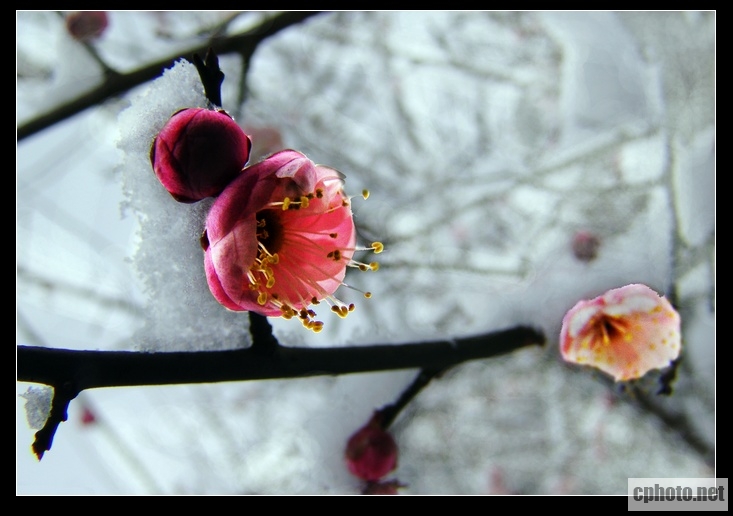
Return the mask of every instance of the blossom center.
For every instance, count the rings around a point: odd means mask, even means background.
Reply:
[[[264,249],[271,254],[275,254],[281,249],[283,242],[283,227],[280,220],[272,210],[264,210],[257,213],[256,217],[257,221],[257,239],[260,245],[260,249]]]
[[[591,348],[595,347],[596,344],[601,343],[606,347],[612,342],[618,342],[619,339],[626,334],[629,329],[628,323],[621,318],[603,313],[596,317],[598,318],[592,326],[597,337],[592,341]]]

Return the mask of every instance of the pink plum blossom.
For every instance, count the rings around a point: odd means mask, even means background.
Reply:
[[[193,203],[205,198],[218,195],[244,168],[249,158],[251,143],[250,138],[225,111],[200,108],[189,108],[178,111],[171,117],[156,137],[151,148],[150,157],[154,172],[161,183],[178,202]]]
[[[323,323],[315,320],[316,312],[309,307],[325,300],[336,314],[344,318],[355,307],[341,302],[332,295],[343,283],[348,265],[365,271],[378,269],[378,263],[365,264],[354,260],[356,235],[350,199],[343,191],[343,175],[332,168],[315,164],[302,153],[292,150],[282,150],[246,168],[216,199],[207,217],[202,243],[205,253],[205,272],[212,295],[226,308],[236,311],[253,311],[266,316],[298,317],[307,328],[317,332],[321,330]],[[383,244],[375,242],[370,249],[381,253]]]
[[[617,382],[639,378],[651,370],[665,367],[678,357],[681,349],[680,317],[668,300],[643,284],[632,284],[619,288],[613,289],[592,300],[582,300],[566,313],[563,320],[560,338],[561,355],[566,361],[595,367],[614,377]]]
[[[377,481],[392,471],[397,467],[398,455],[398,447],[391,434],[384,429],[381,424],[381,414],[376,411],[370,421],[351,436],[347,443],[345,454],[347,468],[352,474],[364,480],[372,482]]]

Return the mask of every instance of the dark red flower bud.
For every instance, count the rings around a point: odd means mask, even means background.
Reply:
[[[69,14],[66,18],[66,24],[67,30],[73,38],[82,41],[87,41],[98,38],[106,29],[108,25],[108,14],[104,11],[79,11]]]
[[[188,108],[174,114],[156,137],[151,148],[150,157],[155,174],[161,183],[178,202],[192,203],[208,197],[217,196],[241,171],[249,159],[251,144],[250,139],[231,117],[224,110],[212,110],[201,108]]]
[[[346,446],[345,456],[348,469],[354,475],[364,480],[371,481],[379,480],[397,467],[398,448],[391,434],[381,427],[379,412],[367,424],[350,437]]]

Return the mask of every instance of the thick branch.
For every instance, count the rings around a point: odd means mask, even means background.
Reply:
[[[309,17],[319,13],[318,11],[298,11],[294,12],[284,12],[266,20],[256,27],[244,33],[224,38],[215,38],[202,44],[129,73],[108,75],[102,84],[88,92],[83,93],[77,98],[23,124],[17,128],[17,140],[20,141],[57,123],[79,113],[112,97],[123,93],[134,87],[160,76],[165,69],[172,67],[181,56],[193,56],[193,54],[203,54],[210,48],[218,55],[238,53],[244,56],[251,56],[259,43],[280,31]]]
[[[363,372],[418,368],[440,370],[470,360],[489,358],[508,353],[524,346],[544,344],[544,335],[536,330],[528,327],[517,327],[502,331],[451,340],[409,344],[326,348],[294,348],[279,346],[271,353],[264,354],[253,348],[223,351],[169,352],[156,353],[107,351],[83,351],[24,346],[17,346],[17,380],[50,385],[72,385],[77,392],[93,388],[148,385],[185,384],[338,375]]]

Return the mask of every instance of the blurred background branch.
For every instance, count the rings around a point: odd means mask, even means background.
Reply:
[[[172,67],[175,62],[183,57],[192,61],[194,53],[205,55],[210,47],[219,55],[239,53],[246,64],[261,42],[280,31],[320,13],[316,11],[288,11],[267,18],[257,26],[242,34],[223,36],[217,31],[205,44],[195,46],[132,71],[123,73],[113,72],[108,68],[103,81],[100,85],[78,97],[30,120],[23,123],[17,127],[17,138],[18,142],[57,123],[99,104],[115,96],[123,94],[133,88],[158,77],[166,69]]]

